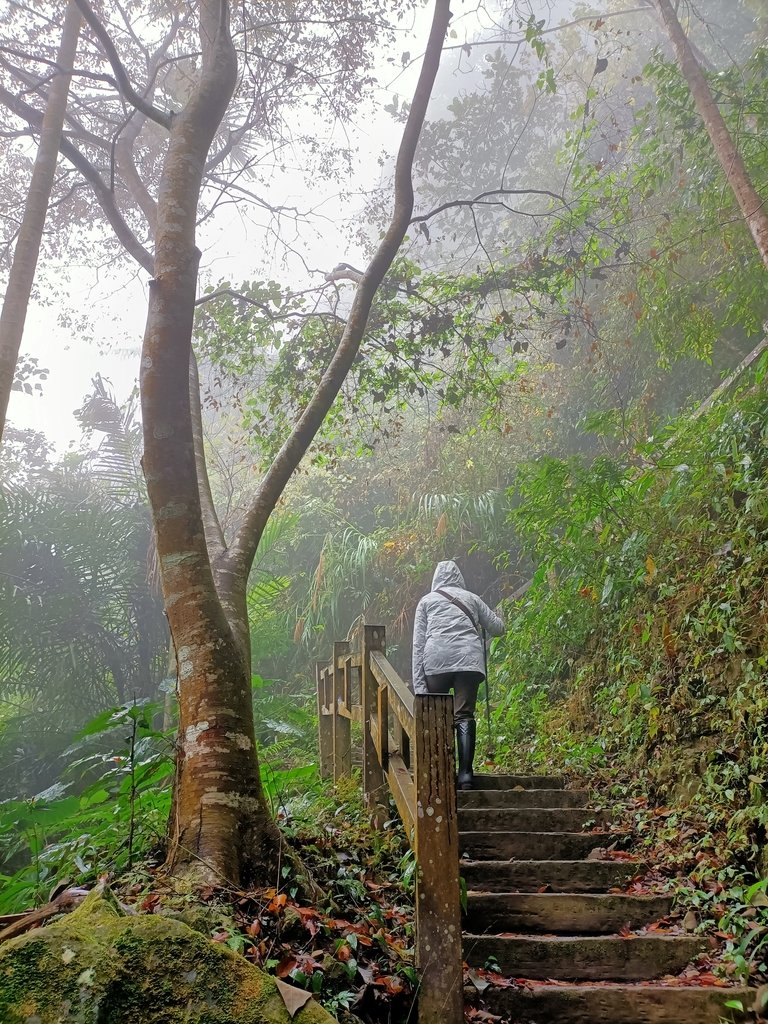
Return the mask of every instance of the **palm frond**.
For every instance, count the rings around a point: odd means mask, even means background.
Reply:
[[[418,512],[423,518],[438,521],[445,515],[450,524],[457,527],[477,524],[496,527],[506,514],[506,493],[502,490],[490,490],[473,494],[460,493],[456,494],[426,494],[413,497],[414,504],[418,503]]]
[[[135,397],[130,398],[123,406],[119,405],[108,382],[98,374],[92,379],[93,391],[85,400],[77,415],[86,431],[98,431],[104,435],[91,461],[90,468],[99,479],[108,485],[110,493],[124,502],[133,502],[144,497],[144,482],[140,467],[141,433],[136,415],[137,406]]]
[[[123,695],[153,691],[161,677],[166,630],[158,597],[150,592],[145,579],[146,548],[149,542],[149,522],[145,509],[125,506],[112,498],[73,489],[69,480],[59,491],[50,486],[32,492],[19,488],[0,490],[0,672],[0,697],[28,699],[44,693],[47,706],[60,710],[63,721],[71,721]]]

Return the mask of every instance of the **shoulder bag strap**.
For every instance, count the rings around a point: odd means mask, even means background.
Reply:
[[[473,616],[466,606],[458,599],[441,589],[437,589],[433,592],[437,593],[457,607],[467,616],[476,632],[479,634],[480,632],[479,628]]]

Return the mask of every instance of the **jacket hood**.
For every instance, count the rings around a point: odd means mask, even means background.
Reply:
[[[442,587],[451,586],[458,587],[462,589],[466,589],[463,576],[456,563],[451,560],[446,560],[438,563],[433,576],[431,589],[434,591]]]

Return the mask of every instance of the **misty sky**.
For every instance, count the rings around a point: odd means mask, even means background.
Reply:
[[[57,320],[63,306],[31,303],[21,350],[36,357],[50,372],[42,397],[13,392],[8,417],[13,426],[43,430],[61,451],[80,434],[74,414],[97,371],[112,381],[119,401],[129,395],[137,380],[139,351],[146,313],[146,272],[124,263],[119,272],[71,266],[64,256],[62,263],[72,281],[69,305],[76,315],[86,313],[93,325],[93,341],[74,327],[63,327]],[[201,229],[199,240],[203,253],[201,284],[230,278],[234,281],[270,276],[299,288],[319,281],[308,277],[298,257],[286,264],[267,231],[239,209],[225,205]],[[422,6],[404,28],[394,49],[380,54],[379,77],[382,85],[369,109],[347,131],[359,152],[355,177],[344,187],[359,192],[378,186],[381,176],[378,155],[394,156],[401,128],[383,108],[397,93],[401,100],[409,96],[418,72],[418,64],[400,72],[401,54],[407,50],[416,55],[426,38],[432,9]],[[315,224],[303,227],[292,243],[309,267],[330,270],[338,261],[361,262],[361,253],[345,232],[350,210],[334,196],[339,187],[321,183],[322,190],[311,191],[300,173],[287,173],[277,187],[278,202],[317,209]],[[41,292],[47,294],[43,279],[57,276],[57,268],[49,264],[38,269]],[[296,228],[288,224],[287,231],[295,236]]]
[[[71,281],[68,298],[56,297],[51,305],[31,304],[22,351],[34,356],[51,371],[42,398],[13,393],[8,417],[15,426],[42,429],[61,451],[80,434],[72,412],[78,407],[96,371],[113,382],[118,400],[123,400],[135,385],[146,307],[146,273],[125,262],[118,271],[70,266],[65,252],[60,260]],[[318,211],[311,225],[285,225],[294,253],[286,255],[255,210],[223,205],[203,226],[198,240],[203,252],[202,286],[229,278],[234,282],[269,276],[297,288],[320,283],[319,274],[308,274],[306,268],[328,270],[343,259],[358,266],[365,259],[349,231],[365,200],[339,202],[337,185],[319,182],[313,190],[300,173],[290,171],[270,183],[270,194],[276,201]],[[373,101],[346,131],[359,154],[353,179],[342,184],[343,190],[363,193],[380,185],[382,173],[379,157],[390,163],[396,153],[401,127],[384,108],[396,94],[400,102],[409,98],[418,72],[419,61],[402,70],[401,57],[406,50],[414,59],[422,52],[431,16],[431,5],[422,5],[400,32],[396,45],[378,56],[378,87]],[[474,4],[455,1],[453,29],[457,35],[446,42],[453,47],[494,29],[491,16]],[[588,9],[576,0],[541,0],[537,3],[520,2],[520,15],[533,8],[553,26]],[[445,53],[440,77],[454,76],[457,92],[468,86],[467,66],[483,60],[481,47],[457,70],[459,55],[455,49]],[[93,339],[76,325],[63,327],[57,315],[70,311],[92,323]],[[41,266],[38,278],[41,295],[48,297],[47,281],[55,280],[59,267]],[[590,9],[609,10],[617,6],[605,0]]]

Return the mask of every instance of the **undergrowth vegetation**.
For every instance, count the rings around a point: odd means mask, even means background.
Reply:
[[[63,883],[88,887],[100,877],[117,878],[145,858],[162,853],[170,809],[176,729],[170,707],[144,699],[101,712],[85,725],[65,752],[65,766],[59,779],[46,789],[29,798],[0,801],[0,914],[12,913],[45,903],[52,888]],[[260,713],[258,736],[263,790],[275,814],[283,814],[297,793],[315,792],[317,769],[311,755],[315,741],[315,721],[304,700],[279,693],[270,682],[254,675],[252,685]]]
[[[87,889],[99,878],[107,879],[121,903],[141,913],[166,914],[179,919],[288,982],[309,991],[342,1021],[350,1008],[367,1019],[407,1020],[417,983],[413,949],[413,889],[415,861],[395,811],[381,829],[371,829],[358,778],[342,779],[332,792],[319,782],[315,763],[284,767],[292,759],[284,741],[262,752],[264,786],[288,842],[296,848],[324,896],[310,906],[301,902],[300,887],[288,863],[278,868],[273,887],[245,892],[226,887],[191,888],[168,877],[162,867],[163,836],[170,805],[172,733],[152,727],[159,707],[148,703],[115,709],[96,717],[81,733],[70,752],[73,759],[63,780],[31,800],[0,803],[0,855],[6,874],[0,875],[0,916],[46,902],[51,891],[64,883]]]
[[[768,821],[766,758],[768,751],[768,653],[765,646],[768,550],[768,401],[764,387],[765,359],[738,394],[696,418],[673,422],[663,434],[633,446],[622,458],[546,459],[522,469],[514,489],[512,518],[538,568],[530,588],[511,611],[509,634],[497,644],[495,680],[500,697],[494,716],[506,762],[520,769],[560,771],[601,783],[605,800],[624,802],[627,821],[643,841],[648,855],[690,872],[692,881],[680,897],[699,914],[699,927],[715,923],[728,942],[731,972],[765,972],[766,894],[764,851]]]

